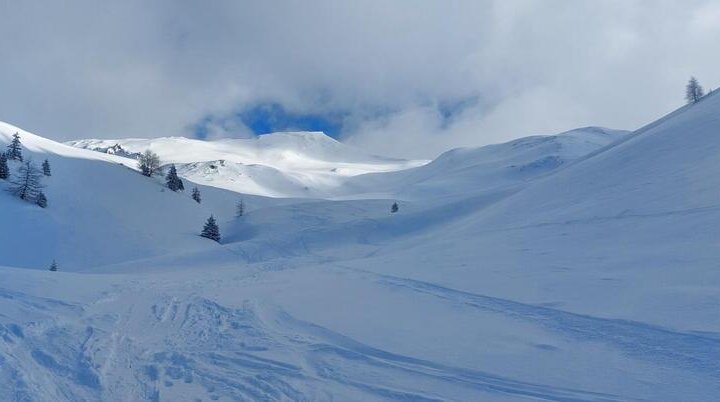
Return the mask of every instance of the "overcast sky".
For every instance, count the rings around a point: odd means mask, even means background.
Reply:
[[[683,104],[684,83],[694,74],[706,88],[720,86],[720,1],[598,1],[561,0],[437,1],[200,1],[180,0],[68,1],[0,0],[0,119],[57,140],[92,137],[196,135],[246,137],[254,133],[246,118],[269,104],[295,117],[293,121],[331,123],[338,138],[378,153],[410,157],[431,157],[449,148],[493,143],[532,134],[548,134],[591,124],[632,130]]]

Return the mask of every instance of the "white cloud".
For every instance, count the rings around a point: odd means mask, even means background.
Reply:
[[[378,151],[411,156],[432,156],[451,146],[483,144],[541,132],[553,132],[588,124],[632,129],[681,104],[684,81],[692,74],[709,86],[718,86],[720,57],[716,48],[717,9],[713,1],[522,1],[518,0],[427,2],[363,2],[311,1],[254,2],[219,0],[211,2],[130,0],[122,2],[80,0],[72,2],[2,2],[0,13],[6,17],[0,27],[0,118],[54,138],[179,135],[205,116],[217,116],[212,135],[247,135],[247,128],[222,118],[246,105],[271,100],[294,112],[324,113],[338,110],[348,113],[347,141]],[[479,99],[447,122],[434,106],[465,99]]]

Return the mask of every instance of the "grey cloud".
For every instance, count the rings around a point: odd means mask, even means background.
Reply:
[[[68,2],[0,2],[0,13],[6,17],[0,27],[0,118],[53,138],[188,135],[188,128],[207,116],[213,116],[213,135],[247,135],[247,128],[226,118],[245,105],[266,101],[278,102],[294,112],[319,113],[341,111],[348,115],[344,140],[376,152],[428,158],[449,147],[484,144],[536,133],[549,133],[591,124],[631,129],[681,104],[683,82],[693,73],[707,86],[720,83],[716,47],[720,14],[716,1],[463,1],[387,2],[289,1],[267,2],[231,1],[138,1],[112,2],[79,0]],[[465,99],[479,99],[447,120],[436,105]]]

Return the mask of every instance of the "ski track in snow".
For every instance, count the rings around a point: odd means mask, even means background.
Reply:
[[[622,399],[612,395],[535,384],[504,378],[479,371],[449,366],[415,358],[392,353],[371,347],[317,325],[298,320],[286,314],[282,314],[284,325],[289,325],[292,330],[312,334],[324,342],[312,344],[311,361],[321,376],[345,383],[395,400],[432,401],[445,399],[438,396],[402,393],[378,387],[376,384],[404,378],[411,384],[416,383],[422,379],[429,381],[431,389],[444,388],[448,394],[452,394],[451,388],[465,388],[481,392],[504,394],[544,400],[563,401],[613,401]],[[363,378],[367,378],[367,382],[359,382]],[[368,374],[368,370],[374,371]]]
[[[605,401],[628,400],[613,395],[528,383],[473,370],[449,366],[377,349],[317,325],[296,319],[278,307],[262,306],[248,302],[240,308],[226,307],[206,298],[193,295],[149,296],[152,291],[136,284],[119,290],[111,297],[106,294],[85,306],[71,305],[49,298],[40,298],[30,307],[45,316],[24,329],[16,324],[4,324],[0,329],[4,342],[0,355],[3,362],[16,359],[13,373],[15,394],[0,393],[5,399],[21,401],[58,399],[77,400],[176,400],[180,396],[214,400],[225,398],[241,401],[312,400],[333,400],[326,389],[342,389],[357,393],[357,400],[394,400],[417,401],[465,400],[475,395],[496,395],[492,398],[517,397],[557,401]],[[38,381],[38,371],[53,379],[52,386]],[[107,312],[108,304],[119,303],[111,311],[125,311],[119,315]],[[80,313],[81,318],[72,320],[64,318]]]
[[[603,342],[619,349],[630,356],[670,367],[676,367],[686,370],[691,370],[716,377],[720,380],[720,340],[690,333],[678,332],[655,326],[627,320],[602,318],[568,312],[551,308],[465,292],[422,281],[379,274],[351,268],[344,268],[375,276],[378,282],[387,286],[406,289],[431,295],[452,302],[530,322],[577,339]]]

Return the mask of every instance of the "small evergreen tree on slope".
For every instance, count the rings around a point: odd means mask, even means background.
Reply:
[[[206,222],[200,236],[219,242],[221,238],[220,235],[219,228],[213,215],[211,215]]]
[[[391,213],[395,213],[398,212],[399,208],[399,207],[397,203],[398,202],[394,202],[391,207]]]
[[[13,139],[8,146],[8,150],[6,156],[8,160],[16,160],[21,161],[23,160],[22,153],[22,146],[20,140],[20,136],[17,132],[13,135]]]
[[[51,176],[51,170],[49,162],[47,159],[45,159],[42,165],[43,173],[46,176]]]
[[[167,175],[166,174],[166,179],[167,187],[173,191],[184,190],[184,185],[181,179],[178,177],[177,172],[175,165],[171,165]]]
[[[194,187],[192,191],[192,195],[191,195],[193,199],[194,200],[198,203],[201,203],[201,198],[199,189],[196,187]]]

